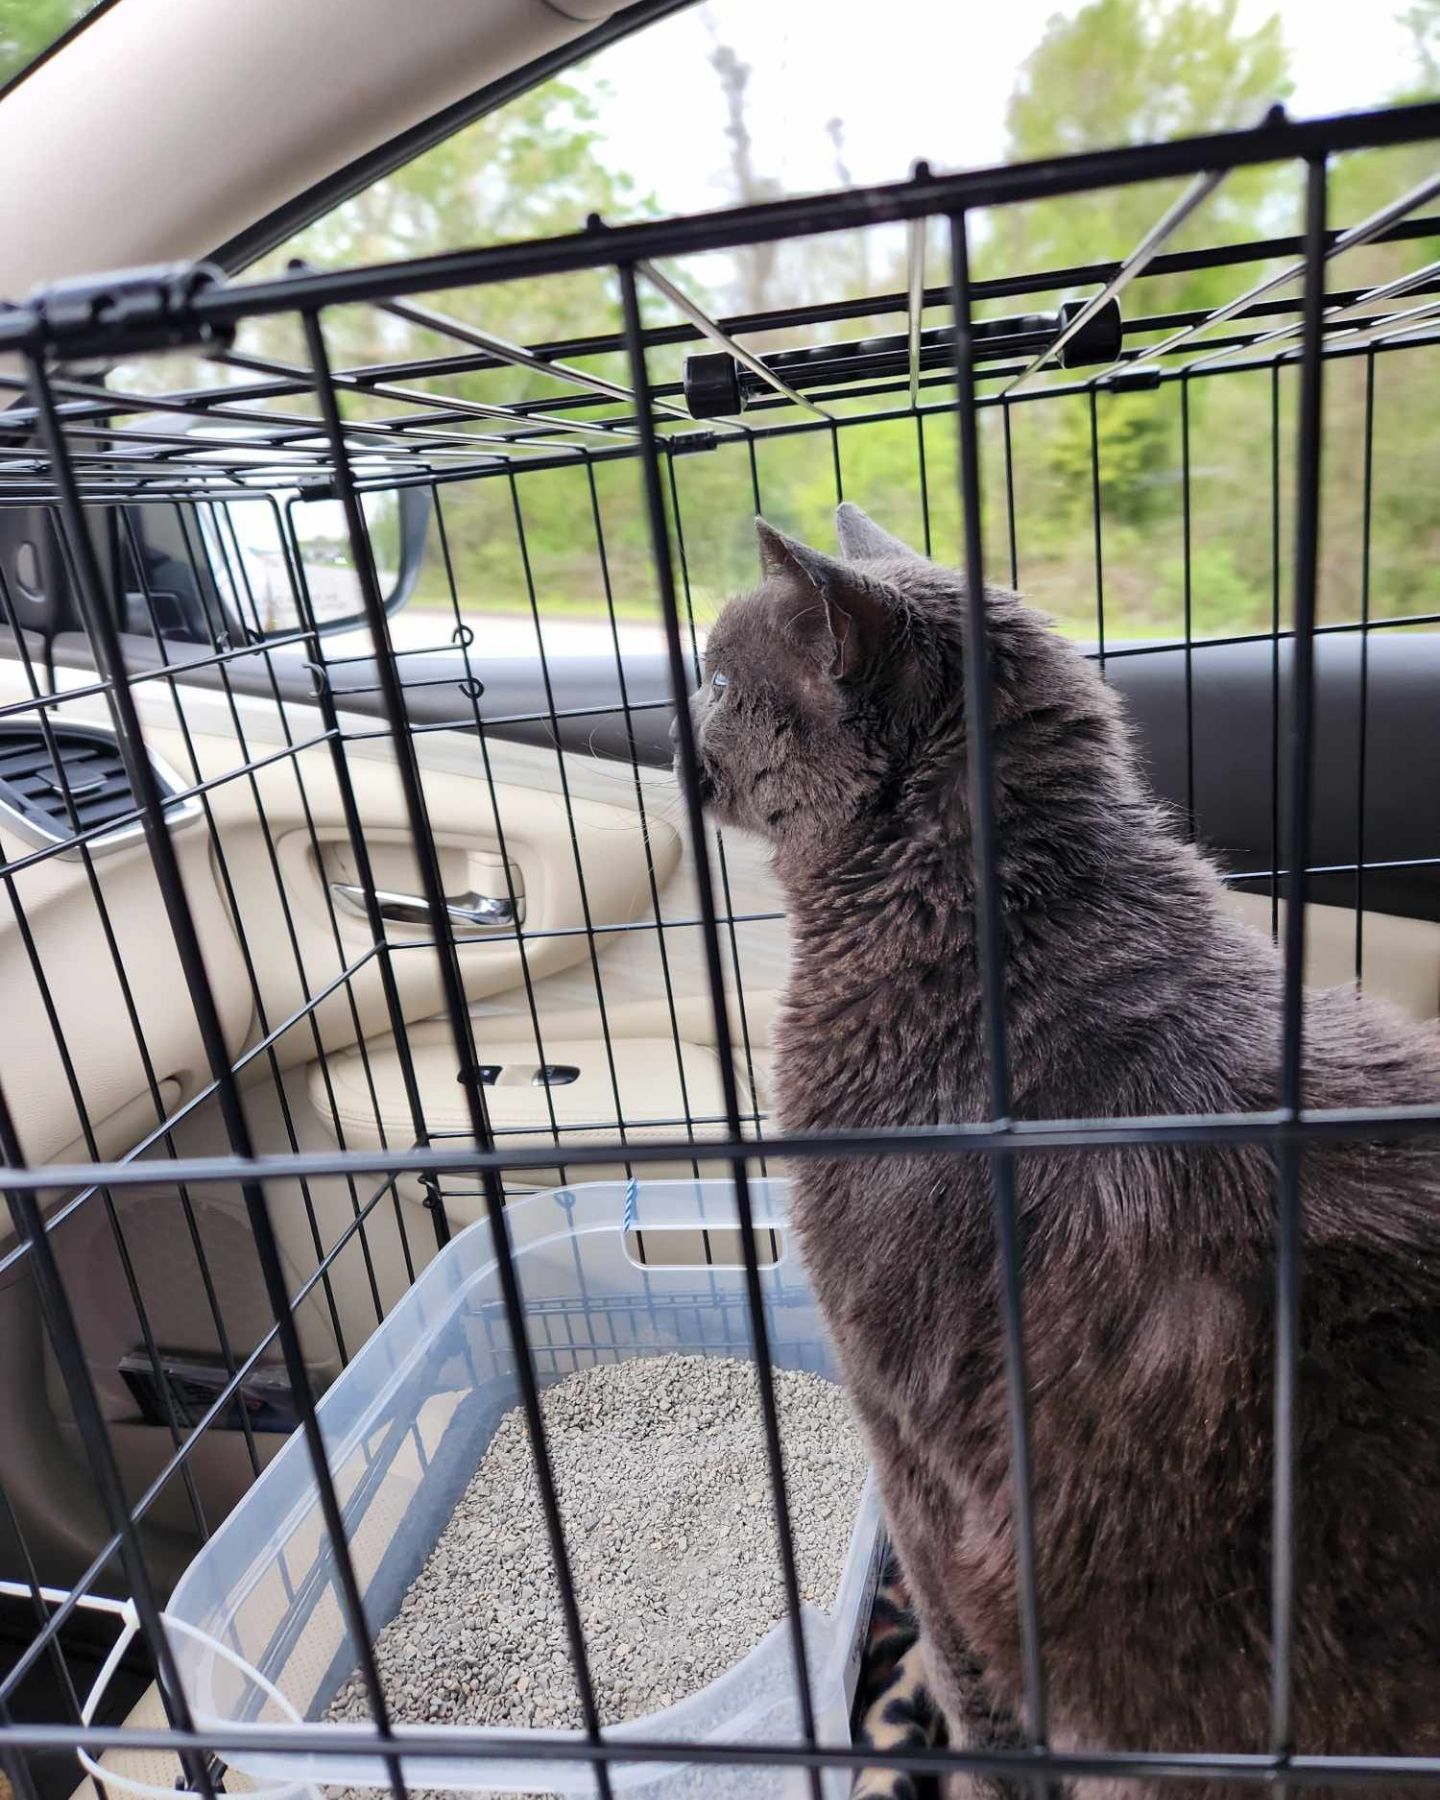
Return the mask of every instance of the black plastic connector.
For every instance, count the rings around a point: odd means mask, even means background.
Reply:
[[[744,403],[739,380],[739,366],[729,352],[691,354],[685,359],[683,379],[684,397],[691,416],[698,419],[730,417],[742,412]]]
[[[1111,298],[1062,348],[1058,360],[1061,367],[1067,369],[1113,362],[1119,357],[1123,339],[1122,315],[1118,299]],[[1083,309],[1087,302],[1071,301],[1062,303],[1060,310],[1061,330]]]
[[[30,313],[35,339],[59,361],[116,360],[146,351],[202,346],[227,347],[234,339],[234,326],[215,326],[197,316],[193,303],[198,295],[224,283],[223,273],[211,264],[199,263],[117,271],[107,276],[67,279],[35,289],[22,311]]]
[[[1105,385],[1116,393],[1153,391],[1160,386],[1161,378],[1160,370],[1152,365],[1128,370],[1119,370]]]
[[[893,381],[909,371],[911,348],[907,334],[893,334],[882,337],[855,339],[769,354],[761,360],[795,391],[835,394],[847,384]],[[774,400],[774,391],[762,377],[726,352],[703,352],[686,357],[682,387],[689,412],[696,419],[736,417],[757,400]],[[970,332],[973,355],[979,364],[1028,360],[1050,348],[1087,302],[1065,302],[1057,312],[973,321]],[[1119,357],[1124,325],[1118,300],[1112,298],[1060,350],[1055,362],[1062,370],[1112,362]],[[951,325],[921,331],[917,347],[919,369],[928,376],[955,369],[955,332]]]
[[[672,456],[710,452],[716,449],[721,440],[719,434],[711,431],[691,431],[672,434],[664,440],[667,452]]]

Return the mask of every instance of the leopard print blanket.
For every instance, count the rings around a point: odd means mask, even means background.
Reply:
[[[928,1692],[917,1622],[902,1573],[892,1553],[880,1577],[857,1693],[855,1742],[862,1747],[882,1751],[905,1751],[934,1747],[945,1742],[944,1724]],[[881,1767],[861,1769],[852,1788],[852,1800],[938,1800],[939,1790],[936,1780]]]

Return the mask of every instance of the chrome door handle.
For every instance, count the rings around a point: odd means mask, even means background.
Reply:
[[[445,897],[445,912],[454,923],[490,930],[513,926],[523,918],[523,902],[471,892]],[[424,897],[385,890],[375,889],[374,896],[381,918],[391,922],[425,926],[431,923],[430,909]],[[330,885],[330,891],[337,904],[349,912],[368,918],[367,890],[363,886],[337,882]]]

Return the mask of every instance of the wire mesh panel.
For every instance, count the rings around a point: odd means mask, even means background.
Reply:
[[[1440,1009],[1440,641],[1434,589],[1384,566],[1400,536],[1433,531],[1434,470],[1402,463],[1406,422],[1437,386],[1439,173],[1337,227],[1329,214],[1334,159],[1434,144],[1440,109],[1430,106],[1098,154],[611,230],[394,265],[226,286],[211,270],[145,271],[46,290],[0,317],[11,398],[0,448],[0,865],[7,1048],[0,1055],[6,1432],[23,1450],[0,1474],[10,1668],[0,1680],[0,1754],[25,1800],[71,1791],[76,1747],[107,1792],[266,1786],[548,1783],[558,1791],[843,1792],[876,1753],[850,1743],[834,1674],[852,1634],[822,1641],[797,1554],[780,1373],[844,1362],[847,1319],[818,1326],[777,1175],[862,1161],[879,1193],[945,1166],[984,1170],[986,1300],[999,1318],[1006,1542],[1020,1692],[1014,1739],[892,1754],[896,1768],[1000,1780],[1427,1781],[1440,1776],[1436,1721],[1416,1715],[1415,1742],[1314,1747],[1294,1722],[1307,1393],[1304,1322],[1308,1182],[1346,1144],[1432,1147],[1440,1106],[1379,1069],[1375,1105],[1307,1106],[1306,970]],[[1075,1151],[1142,1172],[1186,1156],[1199,1184],[1250,1158],[1274,1172],[1264,1271],[1269,1332],[1263,1742],[1087,1741],[1047,1699],[1048,1599],[1026,1331],[1032,1170]],[[726,677],[705,651],[723,597],[754,582],[753,514],[814,538],[853,499],[964,578],[963,758],[946,770],[966,852],[967,1014],[984,1080],[909,1110],[779,1128],[773,1042],[794,936],[764,850],[716,827],[690,694]],[[1012,1018],[1026,929],[1047,893],[1018,893],[1004,861],[1015,727],[986,582],[1046,605],[1120,695],[1171,823],[1218,858],[1236,909],[1283,944],[1284,977],[1267,1086],[1223,1113],[1192,1103],[1185,1070],[1146,1107],[1059,1116],[1030,1100],[1047,1051]],[[571,1557],[586,1522],[555,1484],[542,1394],[580,1367],[671,1351],[753,1359],[758,1499],[747,1553],[775,1558],[783,1628],[746,1699],[707,1733],[687,1711],[649,1737],[606,1718]],[[500,1392],[522,1415],[579,1725],[572,1733],[440,1729],[397,1711],[375,1644],[492,1428]],[[899,233],[899,290],[718,322],[697,298],[696,257],[853,230]],[[1152,226],[1118,264],[987,273],[1011,210],[1163,183]],[[1300,211],[1293,236],[1210,245],[1206,222],[1227,181],[1262,163],[1288,170]],[[565,344],[518,345],[499,328],[507,282],[594,279],[595,330]],[[1234,279],[1222,304],[1172,307],[1163,284],[1199,271]],[[856,1610],[879,1553],[874,1517],[844,1578]],[[1261,609],[1245,630],[1215,623],[1218,596],[1241,589]],[[320,1716],[343,1680],[363,1695],[365,1725]],[[928,1269],[909,1300],[944,1309]]]

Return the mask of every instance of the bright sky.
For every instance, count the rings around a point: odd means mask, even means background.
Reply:
[[[895,0],[852,11],[827,0],[712,0],[633,38],[597,59],[620,104],[605,107],[614,166],[631,170],[669,212],[730,204],[726,117],[720,87],[706,60],[713,43],[710,22],[753,68],[749,113],[757,169],[797,193],[836,185],[837,171],[826,122],[838,114],[845,121],[845,157],[855,181],[866,183],[902,177],[918,155],[942,167],[974,166],[1002,159],[1005,111],[1016,70],[1054,14],[1074,12],[1078,0]],[[1362,108],[1385,100],[1412,75],[1410,40],[1393,18],[1403,0],[1240,0],[1239,24],[1248,29],[1278,10],[1291,55],[1295,89],[1289,108],[1296,117]]]

